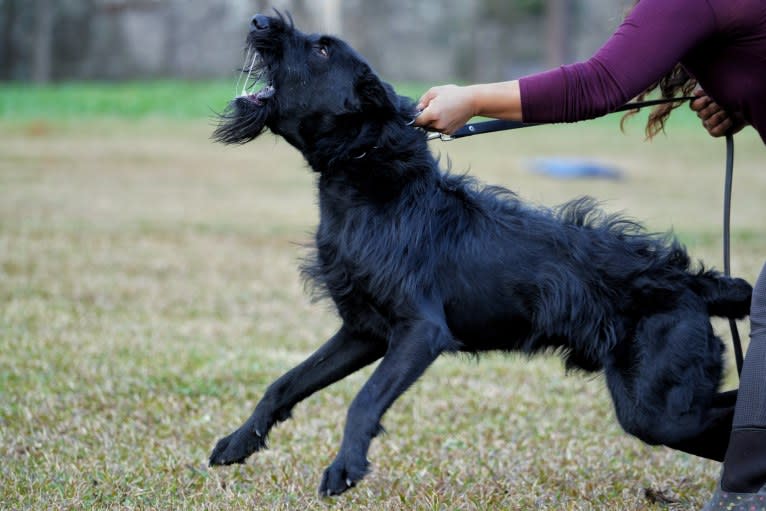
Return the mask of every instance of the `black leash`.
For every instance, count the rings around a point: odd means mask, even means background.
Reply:
[[[733,184],[734,150],[734,142],[732,132],[726,133],[726,168],[724,194],[723,242],[724,270],[724,275],[731,276],[730,248],[730,240],[731,200]],[[738,375],[741,375],[744,357],[736,320],[730,318],[729,323],[732,335],[732,339]]]
[[[727,132],[726,139],[726,165],[723,214],[723,243],[724,273],[727,277],[731,275],[730,255],[730,234],[731,200],[733,180],[734,152],[733,134]],[[442,141],[449,141],[475,135],[537,126],[541,123],[525,123],[517,121],[495,120],[485,121],[467,124],[451,135],[435,133],[429,135],[428,140],[438,139]],[[696,100],[697,96],[685,96],[676,98],[652,100],[628,103],[616,109],[615,112],[629,111],[662,104]],[[738,375],[741,375],[743,363],[743,350],[735,319],[729,319],[730,326]]]

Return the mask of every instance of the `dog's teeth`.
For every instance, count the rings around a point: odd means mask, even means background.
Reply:
[[[260,91],[256,95],[258,99],[266,99],[270,98],[274,95],[275,91],[274,87],[267,85]]]

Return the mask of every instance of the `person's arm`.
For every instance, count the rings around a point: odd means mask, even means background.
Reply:
[[[420,126],[449,133],[459,128],[473,114],[527,122],[571,122],[600,116],[612,111],[637,95],[668,72],[694,47],[715,31],[715,17],[706,0],[641,0],[615,33],[597,53],[585,62],[564,66],[515,81],[464,87],[438,87],[430,90],[421,98],[420,107],[424,110],[415,123]]]

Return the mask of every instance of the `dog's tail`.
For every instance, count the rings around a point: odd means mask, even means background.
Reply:
[[[693,281],[692,287],[696,294],[702,298],[706,304],[710,315],[734,319],[741,319],[749,314],[752,294],[752,286],[746,281],[740,278],[727,277],[715,271],[703,271]]]

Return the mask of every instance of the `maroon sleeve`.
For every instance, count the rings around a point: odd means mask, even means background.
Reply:
[[[520,84],[523,121],[528,122],[574,122],[607,114],[636,96],[672,69],[690,49],[714,33],[716,26],[715,15],[706,0],[641,0],[613,35],[597,53],[587,61],[566,66],[522,78]]]

